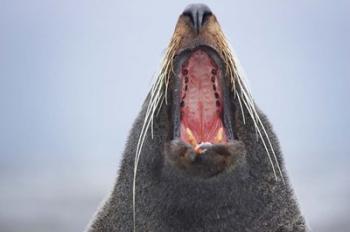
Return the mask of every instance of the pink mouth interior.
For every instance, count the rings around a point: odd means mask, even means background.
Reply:
[[[182,66],[180,76],[182,85],[181,86],[181,97],[180,101],[181,111],[181,124],[180,131],[182,140],[194,146],[198,144],[209,142],[214,144],[227,142],[227,138],[222,120],[223,102],[222,89],[219,82],[221,71],[212,59],[208,55],[205,51],[199,49],[192,53],[187,61]]]

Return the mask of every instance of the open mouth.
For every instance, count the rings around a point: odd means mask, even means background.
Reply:
[[[233,129],[231,120],[229,116],[232,110],[229,103],[229,92],[224,78],[222,62],[214,49],[204,46],[199,47],[182,52],[177,59],[176,72],[176,87],[174,91],[174,104],[176,105],[174,115],[176,115],[174,124],[175,136],[185,143],[191,145],[197,154],[201,154],[209,147],[216,144],[225,144],[234,139]]]
[[[161,70],[151,90],[145,118],[136,149],[135,166],[137,166],[149,127],[152,137],[154,136],[153,123],[160,123],[156,130],[166,130],[163,155],[164,153],[165,166],[171,170],[183,172],[186,176],[209,178],[231,171],[244,160],[246,153],[245,145],[237,136],[238,129],[240,124],[236,124],[236,118],[239,119],[237,108],[242,106],[235,103],[240,102],[239,95],[235,88],[234,70],[234,62],[224,35],[217,20],[208,7],[202,4],[193,4],[188,6],[180,16],[175,28],[173,36],[166,51]],[[161,112],[166,112],[168,124],[164,124],[155,117]]]

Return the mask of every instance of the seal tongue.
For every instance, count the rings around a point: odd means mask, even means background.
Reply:
[[[180,76],[182,84],[181,95],[181,128],[180,126],[181,139],[195,147],[199,144],[204,143],[220,143],[227,142],[227,137],[225,133],[222,120],[223,104],[223,100],[221,88],[219,85],[218,77],[220,76],[220,71],[215,63],[204,50],[199,49],[192,53],[189,58],[182,66],[182,70]]]

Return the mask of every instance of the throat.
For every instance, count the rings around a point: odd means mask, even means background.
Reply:
[[[223,99],[222,86],[220,86],[221,71],[218,66],[209,56],[205,51],[198,49],[191,54],[187,60],[182,65],[179,75],[181,81],[180,118],[181,122],[180,129],[181,140],[191,145],[196,146],[205,143],[217,144],[227,142],[227,138],[222,118],[223,112]]]

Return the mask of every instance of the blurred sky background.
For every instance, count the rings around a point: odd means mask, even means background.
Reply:
[[[0,0],[0,232],[82,231],[103,199],[112,188],[128,132],[150,87],[153,75],[158,69],[161,58],[172,34],[177,18],[189,1],[159,1],[47,0]],[[350,1],[289,0],[243,1],[216,1],[202,1],[211,7],[236,51],[247,74],[253,94],[258,104],[269,117],[280,140],[288,171],[302,209],[313,231],[326,232],[341,232],[350,231],[350,151],[349,147],[350,129],[350,111],[349,107],[350,91]]]

